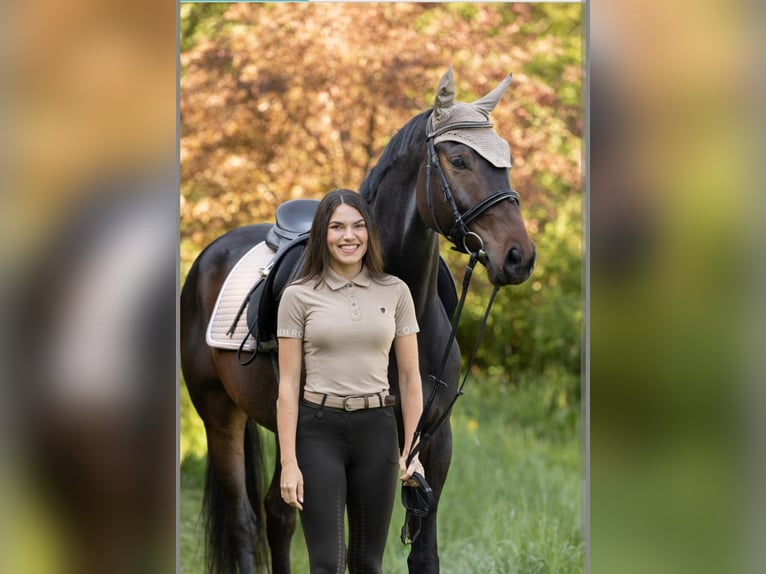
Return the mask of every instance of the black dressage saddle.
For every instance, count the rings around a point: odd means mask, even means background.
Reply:
[[[277,253],[280,248],[301,235],[309,232],[319,201],[312,199],[296,199],[287,201],[277,207],[275,224],[267,233],[265,240],[266,244]]]

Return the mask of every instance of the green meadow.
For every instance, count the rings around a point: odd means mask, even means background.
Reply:
[[[584,460],[579,408],[574,405],[561,405],[551,401],[550,381],[528,379],[517,385],[485,379],[469,379],[465,395],[458,400],[452,417],[454,444],[452,464],[440,505],[438,518],[441,570],[444,574],[539,573],[581,573],[585,571],[584,526]],[[204,570],[204,553],[199,515],[205,471],[204,434],[182,388],[182,442],[180,530],[181,573],[202,574]],[[404,513],[397,500],[391,526],[383,571],[392,574],[405,574],[408,549],[398,540]],[[295,573],[308,572],[305,546],[299,525],[292,541],[292,566]],[[273,469],[274,436],[264,430],[264,441],[268,449],[267,464]]]

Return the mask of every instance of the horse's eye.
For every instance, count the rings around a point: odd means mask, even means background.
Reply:
[[[450,161],[451,165],[457,169],[464,169],[468,166],[467,165],[464,159],[460,156],[457,156],[450,158]]]

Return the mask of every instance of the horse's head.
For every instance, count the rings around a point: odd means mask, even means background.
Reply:
[[[510,75],[497,87],[484,97],[470,104],[455,102],[453,76],[451,67],[440,81],[426,141],[427,157],[418,179],[418,210],[426,223],[451,241],[461,251],[478,253],[479,259],[487,268],[490,281],[497,286],[522,283],[530,276],[536,257],[535,244],[530,240],[520,210],[518,193],[510,188],[509,177],[511,155],[508,143],[496,134],[489,120],[489,115],[510,83]]]

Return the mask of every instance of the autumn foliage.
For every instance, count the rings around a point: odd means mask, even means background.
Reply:
[[[521,193],[523,214],[539,250],[539,266],[526,285],[501,291],[497,311],[507,318],[492,325],[479,364],[545,370],[542,362],[553,361],[572,374],[579,370],[582,185],[581,156],[584,125],[581,8],[580,4],[275,3],[181,4],[180,143],[181,173],[181,261],[183,274],[201,249],[214,238],[239,225],[272,220],[277,204],[293,197],[318,197],[335,186],[357,189],[392,135],[416,113],[431,107],[439,78],[451,64],[454,70],[458,101],[470,101],[485,94],[511,71],[515,80],[492,115],[497,132],[509,141],[513,155],[512,186]],[[485,300],[479,277],[477,295],[459,335],[469,341]],[[452,269],[460,280],[463,257],[448,253]],[[555,342],[547,341],[539,316],[557,333]],[[560,312],[545,306],[551,296],[567,307]]]

